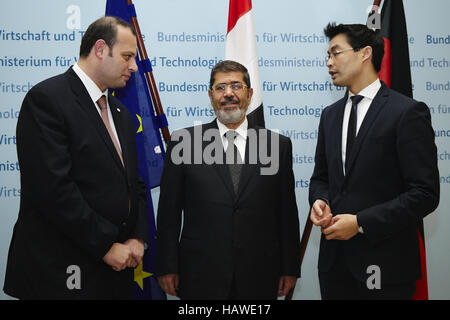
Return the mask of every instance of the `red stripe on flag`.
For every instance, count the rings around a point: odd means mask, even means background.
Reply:
[[[240,17],[250,11],[252,7],[251,0],[230,0],[229,6],[228,27],[227,33],[228,33],[233,29]]]
[[[381,69],[378,74],[379,79],[385,82],[388,87],[391,87],[391,82],[392,60],[392,55],[390,43],[390,40],[386,38],[383,38],[384,42],[384,47],[385,53],[382,60]]]
[[[421,266],[421,275],[422,275],[421,279],[416,281],[416,292],[414,296],[413,295],[413,300],[428,300],[428,291],[427,278],[426,259],[426,255],[424,243],[420,231],[418,231],[419,243],[420,250]]]

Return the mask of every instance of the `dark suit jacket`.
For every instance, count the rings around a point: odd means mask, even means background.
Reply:
[[[424,103],[415,101],[392,90],[383,84],[373,101],[364,119],[356,138],[351,154],[347,155],[350,165],[349,170],[344,177],[341,151],[342,123],[347,96],[323,110],[320,122],[316,153],[316,162],[310,185],[310,204],[319,198],[327,200],[334,215],[347,213],[356,214],[358,222],[363,228],[365,234],[358,234],[348,241],[328,240],[322,235],[319,257],[319,272],[329,270],[333,264],[339,244],[341,245],[349,268],[356,278],[364,282],[368,279],[367,268],[371,265],[380,266],[381,276],[381,284],[411,281],[421,278],[421,270],[419,257],[418,226],[424,217],[437,207],[439,200],[439,175],[437,167],[437,154],[429,109]]]
[[[21,196],[19,217],[15,225],[9,252],[4,290],[9,295],[20,298],[43,299],[101,298],[128,297],[133,279],[133,269],[120,272],[115,272],[101,260],[115,242],[122,242],[130,238],[139,238],[147,242],[145,184],[138,178],[134,126],[131,116],[124,106],[112,96],[108,97],[123,153],[125,169],[122,165],[108,133],[96,108],[83,84],[71,67],[67,72],[39,83],[30,90],[24,99],[17,124],[17,143],[18,157],[21,170]],[[67,268],[72,265],[78,266],[81,273],[81,290],[68,290],[66,281],[73,273],[67,272]]]
[[[248,299],[276,299],[279,277],[283,275],[300,276],[299,257],[299,229],[298,214],[294,190],[294,178],[292,168],[292,148],[290,140],[283,136],[275,134],[279,144],[279,171],[273,175],[260,175],[261,163],[249,164],[249,140],[247,139],[245,164],[241,173],[238,193],[235,195],[228,166],[224,164],[174,164],[172,153],[176,144],[173,140],[169,145],[162,178],[157,221],[156,262],[156,272],[158,276],[171,273],[179,273],[179,294],[182,299],[226,299],[234,282],[239,296]],[[194,153],[194,131],[204,132],[210,129],[217,129],[217,123],[214,121],[205,125],[186,129],[190,137],[186,138],[191,147],[192,157]],[[199,142],[200,150],[204,150],[208,142]],[[219,141],[219,150],[223,153],[223,144]],[[270,139],[266,139],[270,149]]]

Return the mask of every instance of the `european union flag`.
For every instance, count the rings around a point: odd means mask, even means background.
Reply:
[[[148,249],[145,254],[143,260],[143,264],[139,266],[135,269],[135,297],[138,299],[148,299],[157,300],[166,299],[166,295],[161,289],[152,274],[154,269],[155,230],[156,232],[154,213],[151,195],[151,189],[155,187],[159,186],[164,162],[164,149],[159,128],[168,122],[164,119],[155,115],[154,108],[145,76],[145,71],[151,71],[151,64],[148,59],[141,61],[138,54],[136,61],[139,68],[138,72],[133,73],[127,83],[126,87],[114,90],[114,94],[128,109],[134,119],[136,131],[136,141],[138,160],[139,173],[144,180],[147,187],[149,238]],[[107,0],[105,15],[118,17],[126,21],[131,24],[131,18],[136,16],[134,5],[127,5],[127,0]]]

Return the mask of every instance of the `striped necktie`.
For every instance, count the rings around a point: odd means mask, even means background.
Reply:
[[[122,164],[124,167],[123,156],[122,158],[122,153],[119,147],[118,142],[114,134],[110,125],[108,114],[107,106],[106,97],[107,96],[103,95],[97,100],[97,103],[101,111],[101,117],[104,123],[113,143],[116,150],[120,158]]]
[[[226,163],[229,167],[234,189],[236,195],[238,191],[239,181],[242,166],[242,160],[239,151],[234,142],[237,135],[236,131],[230,130],[225,134],[228,144],[226,151]]]

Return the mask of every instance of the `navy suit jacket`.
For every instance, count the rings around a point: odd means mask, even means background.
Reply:
[[[421,272],[419,254],[418,227],[424,217],[437,207],[439,200],[439,175],[437,165],[437,152],[429,109],[424,103],[415,101],[392,90],[383,83],[373,101],[365,117],[358,133],[351,153],[347,157],[350,163],[348,172],[344,177],[341,148],[343,114],[348,95],[322,111],[315,157],[315,166],[310,185],[309,198],[311,206],[316,199],[327,199],[333,214],[356,214],[359,225],[363,227],[364,234],[358,234],[348,241],[328,240],[322,234],[319,257],[319,272],[329,270],[333,264],[338,246],[342,246],[348,266],[355,277],[364,283],[368,277],[367,268],[372,265],[380,267],[382,285],[386,283],[399,283],[421,278]]]
[[[29,299],[52,299],[132,297],[133,269],[127,269],[121,272],[116,272],[101,260],[115,242],[122,242],[131,238],[138,238],[147,241],[147,234],[145,185],[138,176],[134,127],[131,116],[123,105],[112,96],[108,97],[115,125],[121,145],[125,167],[121,163],[120,159],[103,122],[85,87],[71,67],[67,72],[39,83],[30,90],[24,99],[17,124],[17,148],[21,174],[21,195],[19,216],[13,232],[8,258],[4,291],[11,296]],[[77,266],[81,273],[80,289],[69,289],[67,283],[72,265]]]

